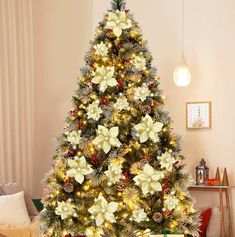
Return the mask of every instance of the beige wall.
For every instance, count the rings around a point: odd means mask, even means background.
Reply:
[[[235,81],[234,77],[235,55],[235,4],[234,0],[186,0],[185,50],[186,58],[191,66],[193,79],[191,85],[186,88],[179,88],[174,85],[172,79],[172,74],[180,55],[179,40],[181,0],[148,0],[144,1],[128,0],[128,6],[134,13],[143,30],[144,36],[149,42],[149,46],[154,58],[154,63],[158,68],[162,81],[161,85],[167,97],[167,107],[174,121],[175,131],[182,136],[183,152],[187,158],[187,168],[194,173],[194,168],[203,156],[211,168],[212,177],[217,166],[228,168],[231,183],[235,184],[235,177],[232,173],[235,169],[234,149],[235,135],[235,110],[233,104],[235,97]],[[88,43],[95,28],[110,4],[110,0],[93,0],[93,9],[91,1],[67,0],[35,0],[35,43],[36,77],[36,117],[35,188],[35,193],[37,197],[40,193],[38,186],[43,174],[49,167],[51,157],[54,151],[53,137],[61,132],[63,127],[63,121],[70,106],[70,99],[76,86],[75,80],[79,69],[83,64],[83,56],[89,45]],[[207,130],[189,131],[185,129],[185,102],[207,100],[212,101],[212,129]],[[196,193],[197,200],[202,198]],[[207,205],[206,201],[203,205]]]
[[[34,37],[35,41],[34,45],[35,55],[35,119],[35,134],[34,177],[34,196],[40,197],[41,193],[40,182],[44,174],[49,168],[51,163],[51,159],[55,150],[55,142],[54,137],[63,132],[64,120],[67,115],[67,111],[71,110],[71,98],[76,88],[76,78],[79,74],[80,67],[84,65],[83,58],[88,48],[91,36],[92,0],[39,0],[34,0]]]

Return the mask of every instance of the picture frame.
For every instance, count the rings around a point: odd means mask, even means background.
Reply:
[[[211,108],[211,101],[203,101],[199,102],[186,102],[186,128],[189,129],[208,129],[212,127]]]

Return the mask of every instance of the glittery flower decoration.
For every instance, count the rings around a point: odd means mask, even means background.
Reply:
[[[176,161],[174,157],[172,156],[173,155],[167,152],[165,152],[165,153],[158,157],[162,169],[166,169],[168,171],[172,171],[173,165]]]
[[[121,36],[123,30],[126,29],[130,28],[132,26],[131,21],[127,16],[125,12],[123,11],[117,11],[115,12],[109,12],[107,19],[107,22],[105,28],[108,29],[112,29],[114,34],[114,35],[118,37]]]
[[[136,56],[134,60],[134,66],[135,66],[137,70],[142,71],[140,70],[145,70],[146,68],[146,59],[142,56]]]
[[[162,130],[163,124],[159,122],[155,122],[155,124],[152,119],[149,115],[145,115],[147,116],[143,117],[141,123],[138,124],[134,126],[135,131],[136,130],[138,138],[139,136],[140,143],[142,143],[146,142],[149,138],[154,142],[158,142],[159,140],[158,133]]]
[[[83,183],[85,178],[84,176],[92,173],[93,171],[90,164],[88,164],[84,156],[83,156],[80,158],[76,157],[76,159],[72,160],[73,159],[69,159],[68,162],[69,167],[70,167],[66,173],[68,177],[74,177],[77,182],[81,184]]]
[[[55,214],[61,217],[62,221],[63,220],[69,217],[74,215],[75,211],[73,205],[68,201],[64,202],[63,200],[62,202],[58,202],[57,206],[55,210]]]
[[[102,110],[98,105],[99,105],[99,102],[94,102],[87,107],[87,111],[88,119],[91,118],[97,121],[100,117],[100,115],[103,111]]]
[[[160,181],[164,176],[162,172],[156,170],[151,166],[148,164],[146,164],[143,169],[142,173],[134,177],[134,180],[137,186],[138,186],[141,188],[144,195],[149,194],[147,193],[153,194],[156,192],[162,191],[162,187]]]
[[[113,127],[109,129],[101,125],[98,126],[97,136],[92,143],[98,147],[102,148],[106,154],[109,152],[112,146],[116,147],[120,147],[122,145],[117,137],[119,133],[119,128],[117,127]]]
[[[108,86],[112,87],[117,85],[118,84],[116,80],[113,76],[114,76],[114,67],[97,67],[95,73],[95,74],[92,80],[93,83],[98,84],[100,85],[99,89],[102,93],[103,92],[107,89]]]
[[[94,205],[90,208],[88,210],[92,215],[92,217],[91,218],[95,220],[97,226],[99,226],[101,225],[106,221],[113,223],[117,222],[116,221],[113,213],[117,212],[118,204],[119,203],[113,202],[108,203],[106,199],[101,195],[98,195],[100,196],[96,199],[95,200]]]
[[[96,44],[94,47],[95,51],[95,54],[99,56],[106,56],[108,52],[108,49],[106,45],[102,42],[100,44]]]
[[[135,88],[135,92],[134,97],[135,100],[141,100],[142,102],[145,101],[148,96],[150,96],[150,92],[151,93],[149,89],[145,83],[140,87]]]

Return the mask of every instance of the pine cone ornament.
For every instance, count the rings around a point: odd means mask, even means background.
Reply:
[[[74,187],[72,183],[66,183],[64,186],[64,188],[65,192],[70,193],[72,193],[74,191]]]
[[[171,189],[170,188],[166,188],[164,191],[164,194],[169,195],[171,193]]]
[[[163,219],[163,215],[159,212],[155,212],[152,217],[155,222],[157,223],[161,223]]]
[[[116,186],[117,190],[122,191],[126,188],[126,182],[121,181],[117,183]]]
[[[148,105],[144,105],[142,108],[142,110],[144,114],[148,114],[151,113],[151,107]]]

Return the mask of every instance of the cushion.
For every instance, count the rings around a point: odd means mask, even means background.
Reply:
[[[200,237],[206,237],[207,235],[207,229],[211,216],[212,212],[212,208],[209,208],[201,212],[200,216],[201,222],[201,224],[199,230]]]
[[[24,191],[15,194],[0,196],[0,225],[25,225],[30,223],[30,219],[28,213],[25,203],[24,196]]]
[[[218,207],[214,207],[212,210],[212,214],[207,231],[207,237],[220,237],[220,235],[221,229],[220,231],[221,225],[221,216],[220,209]]]
[[[0,196],[5,195],[5,193],[1,187],[0,188]]]
[[[16,226],[17,225],[11,226],[13,225],[0,225],[0,237],[37,237],[42,236],[38,233],[37,228],[37,227],[31,224],[30,225]]]
[[[15,183],[12,183],[8,184],[0,184],[0,188],[8,195],[16,193],[23,191],[24,191],[23,188],[19,185]],[[25,201],[28,212],[31,217],[35,217],[38,213],[36,208],[32,201],[31,197],[29,196],[27,192],[24,192],[25,197]]]

